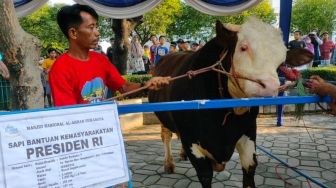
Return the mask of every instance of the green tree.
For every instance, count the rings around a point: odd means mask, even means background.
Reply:
[[[292,31],[296,30],[300,30],[304,33],[308,33],[314,29],[318,29],[320,31],[326,31],[331,32],[336,29],[336,0],[296,0],[294,3],[292,13],[291,29]]]
[[[37,62],[38,62],[40,54],[40,47],[38,39],[30,34],[24,31],[20,25],[15,12],[14,5],[12,0],[0,0],[0,21],[1,25],[0,30],[0,52],[2,52],[4,56],[4,61],[8,66],[10,70],[10,87],[11,110],[18,110],[40,108],[43,106],[43,91]]]
[[[184,36],[187,38],[194,38],[203,39],[211,37],[214,34],[215,30],[214,26],[215,20],[219,20],[223,23],[232,23],[239,24],[243,23],[246,18],[253,15],[261,19],[265,22],[272,24],[276,22],[276,16],[272,8],[269,0],[265,0],[267,1],[263,1],[253,8],[236,15],[228,16],[212,16],[204,14],[187,5],[184,2],[182,5],[182,13],[177,18],[176,22],[175,22],[169,26],[169,35],[174,36]]]
[[[59,4],[55,4],[54,6],[50,6],[46,4],[42,7],[33,13],[27,16],[20,19],[20,24],[24,30],[36,37],[41,41],[42,49],[42,54],[46,54],[47,49],[51,47],[56,48],[60,50],[63,50],[68,47],[68,42],[59,28],[57,24],[56,17],[58,10],[65,5]]]
[[[142,43],[144,43],[148,41],[151,34],[159,34],[166,35],[168,26],[175,22],[176,21],[176,17],[181,13],[181,4],[180,0],[166,0],[149,12],[143,15],[143,23],[138,26],[135,28],[135,32],[139,35],[139,39],[140,39]]]

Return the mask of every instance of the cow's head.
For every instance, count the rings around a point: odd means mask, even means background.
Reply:
[[[250,17],[242,26],[226,24],[224,30],[232,32],[236,32],[237,35],[235,49],[232,55],[232,59],[230,71],[232,74],[236,74],[259,81],[259,83],[243,79],[235,79],[229,78],[228,87],[230,95],[235,98],[258,97],[277,96],[280,84],[277,72],[277,69],[286,59],[287,50],[284,44],[281,31],[268,24],[264,23],[254,17]],[[312,58],[301,58],[300,61],[303,59],[308,62]],[[239,114],[243,113],[247,110],[240,110]],[[220,26],[216,25],[217,34]],[[290,53],[292,58],[294,54]],[[294,53],[300,53],[300,51],[298,51]]]

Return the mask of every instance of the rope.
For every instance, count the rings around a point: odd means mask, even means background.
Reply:
[[[275,166],[275,170],[277,177],[285,183],[285,188],[287,184],[288,185],[295,187],[302,187],[299,185],[294,185],[291,183],[287,181],[288,180],[284,178],[279,174],[278,169],[279,166],[284,166],[282,164],[279,164]],[[309,180],[306,178],[306,181],[309,187],[312,188],[312,187]],[[283,167],[293,169],[296,167],[290,167],[292,166],[288,167],[285,166]]]
[[[263,83],[261,81],[250,78],[245,77],[237,74],[234,74],[234,75],[224,70],[226,69],[222,68],[222,70],[216,68],[217,66],[221,67],[221,62],[224,58],[226,55],[226,53],[225,52],[218,62],[210,66],[192,71],[193,70],[191,70],[184,74],[179,76],[173,77],[169,79],[169,82],[183,78],[187,77],[190,79],[200,74],[205,73],[210,71],[214,71],[225,75],[232,78],[237,79],[243,79],[258,83],[259,84],[264,87],[265,87]],[[103,101],[109,101],[125,97],[132,94],[136,93],[149,88],[150,86],[151,85],[146,85],[142,87],[136,89],[122,94],[111,98],[106,99]]]

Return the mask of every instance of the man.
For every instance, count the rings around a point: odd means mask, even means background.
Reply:
[[[311,94],[312,93],[319,94],[317,95],[324,96],[329,95],[333,98],[331,103],[329,103],[329,105],[332,111],[331,113],[334,115],[336,115],[336,86],[332,84],[328,83],[320,77],[318,76],[311,76],[309,84]]]
[[[294,32],[294,40],[290,41],[288,45],[288,49],[289,49],[305,48],[306,47],[305,42],[301,40],[301,31],[298,30]]]
[[[321,60],[321,64],[325,66],[329,66],[330,65],[330,61],[332,52],[335,47],[335,45],[329,38],[328,32],[323,32],[322,36],[322,40],[323,42],[320,46]]]
[[[114,38],[110,38],[110,42],[111,46],[107,48],[107,53],[106,54],[110,62],[113,62],[113,52],[114,40],[115,42]]]
[[[164,45],[166,41],[166,40],[165,36],[160,36],[159,39],[159,44],[156,49],[155,58],[154,65],[156,66],[158,62],[161,58],[161,57],[165,56],[169,52],[168,48],[164,46]]]
[[[189,49],[189,45],[188,41],[184,41],[183,39],[180,39],[176,42],[178,42],[179,51],[188,51]]]
[[[57,22],[64,35],[68,38],[69,44],[69,49],[68,53],[62,55],[54,64],[49,75],[50,82],[55,106],[71,105],[78,104],[92,103],[104,100],[106,92],[106,87],[114,91],[118,90],[122,93],[130,91],[138,88],[142,85],[125,81],[120,75],[116,69],[109,61],[106,56],[89,50],[95,48],[98,44],[100,32],[97,29],[98,16],[94,9],[86,5],[75,4],[71,6],[65,6],[61,8],[57,15]],[[160,87],[169,83],[169,77],[154,77],[145,84],[150,89],[159,89]]]
[[[48,103],[48,107],[52,107],[51,92],[51,90],[49,80],[49,73],[51,69],[52,66],[56,60],[57,54],[57,53],[56,49],[52,48],[48,49],[48,54],[49,58],[45,59],[42,64],[43,71],[45,75],[45,83],[44,87],[45,95],[47,98]],[[46,104],[43,106],[47,107]]]
[[[320,65],[320,52],[319,45],[321,45],[323,43],[321,39],[319,38],[316,30],[312,30],[314,31],[310,32],[308,36],[309,36],[314,47],[314,54],[313,67],[318,67],[316,66]]]
[[[183,51],[188,51],[189,50],[189,46],[188,42],[183,40],[184,39],[180,39],[176,42],[178,43],[178,47],[180,52]]]

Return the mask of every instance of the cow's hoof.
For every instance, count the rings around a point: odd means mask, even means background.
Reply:
[[[175,169],[175,164],[165,164],[164,167],[164,171],[169,174],[170,174],[174,173]]]

